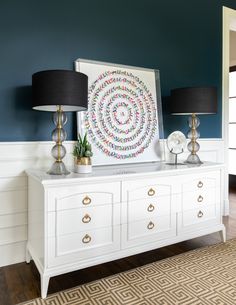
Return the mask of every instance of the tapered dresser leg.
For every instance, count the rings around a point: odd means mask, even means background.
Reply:
[[[43,299],[47,297],[47,294],[50,277],[49,276],[45,276],[41,275],[41,298]]]
[[[220,234],[220,235],[222,242],[226,242],[226,229],[224,228],[219,232]]]

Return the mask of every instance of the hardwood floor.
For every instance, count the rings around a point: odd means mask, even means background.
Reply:
[[[204,246],[213,244],[220,241],[220,237],[218,233],[214,233],[206,236],[194,239],[152,251],[147,252],[111,262],[62,275],[50,279],[49,290],[49,294],[77,286],[81,284],[112,275],[113,274],[124,271],[165,258]],[[0,305],[14,305],[40,296],[40,279],[39,274],[33,262],[29,263],[31,264],[21,263],[0,268]],[[223,218],[227,229],[227,239],[236,238],[236,188],[230,188],[230,216]]]

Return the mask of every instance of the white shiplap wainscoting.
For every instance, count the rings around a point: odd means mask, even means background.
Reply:
[[[1,142],[0,145],[0,266],[21,262],[25,260],[25,249],[27,237],[27,178],[25,174],[25,170],[31,168],[43,168],[48,169],[53,161],[50,152],[54,142]],[[201,148],[200,156],[204,161],[224,162],[224,142],[220,139],[203,139],[199,141]],[[74,142],[70,141],[65,143],[67,154],[65,162],[71,169],[73,165],[72,151]],[[180,158],[185,158],[186,153]]]
[[[53,161],[50,152],[54,142],[1,142],[0,145],[0,266],[7,265],[24,261],[25,257],[25,249],[27,237],[27,178],[25,173],[25,169],[30,168],[49,168]],[[73,164],[72,149],[74,142],[68,142],[65,144],[67,151],[66,163],[71,165]]]

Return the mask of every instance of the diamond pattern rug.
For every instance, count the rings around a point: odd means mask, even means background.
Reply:
[[[157,305],[236,305],[236,240],[231,240],[227,242],[195,250],[140,267],[115,275],[48,296],[45,300],[38,298],[20,305],[30,305]]]

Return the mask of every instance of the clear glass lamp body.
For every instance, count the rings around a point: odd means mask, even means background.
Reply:
[[[197,140],[200,136],[200,134],[198,130],[196,129],[199,127],[200,123],[200,119],[193,113],[188,119],[188,124],[190,128],[187,134],[187,136],[190,140],[190,141],[187,146],[188,149],[190,153],[186,161],[186,163],[195,164],[202,164],[202,163],[197,153],[199,151],[200,147],[199,142],[198,144]]]
[[[66,124],[67,120],[66,114],[62,111],[61,106],[58,106],[58,110],[53,114],[53,121],[56,126],[56,127],[52,132],[52,140],[56,142],[51,151],[52,157],[56,160],[48,172],[48,174],[55,175],[66,175],[70,173],[66,168],[65,165],[62,160],[65,157],[66,153],[66,148],[62,145],[64,144],[61,143],[65,141],[67,136],[66,131],[62,127]]]

